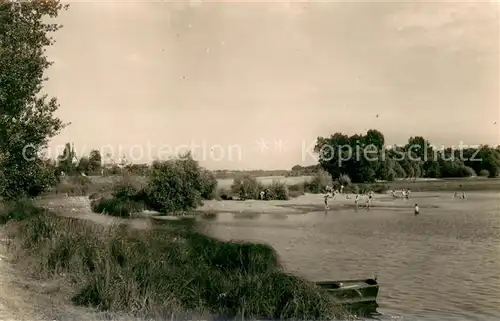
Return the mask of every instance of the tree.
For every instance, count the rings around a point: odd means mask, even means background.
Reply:
[[[70,143],[66,143],[65,148],[63,152],[63,154],[58,156],[58,169],[63,172],[67,174],[74,174],[76,168],[75,167],[73,163],[73,159],[75,158],[75,154],[71,147]]]
[[[58,107],[56,98],[49,98],[41,92],[44,79],[44,72],[51,64],[45,55],[45,47],[50,45],[54,42],[48,35],[61,27],[57,24],[47,23],[47,17],[54,18],[63,7],[58,1],[41,1],[15,2],[0,0],[0,167],[2,172],[0,176],[0,194],[8,199],[37,194],[47,187],[45,162],[40,158],[40,151],[46,147],[49,139],[57,134],[65,125],[54,114]]]
[[[76,168],[79,173],[84,173],[85,175],[89,175],[90,171],[90,161],[88,157],[81,157]]]
[[[89,155],[89,169],[92,173],[96,173],[100,171],[102,166],[102,158],[99,150],[92,150]]]

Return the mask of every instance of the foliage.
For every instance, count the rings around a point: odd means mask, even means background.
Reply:
[[[288,200],[289,198],[289,190],[287,185],[286,182],[278,180],[273,180],[271,184],[268,189],[268,192],[266,196],[267,200]]]
[[[63,154],[58,156],[57,161],[58,159],[58,166],[59,170],[63,172],[67,175],[71,175],[75,174],[76,168],[75,169],[75,164],[73,164],[73,160],[74,160],[76,156],[74,151],[70,143],[66,143],[65,145],[65,149],[63,150]]]
[[[217,181],[214,174],[210,171],[206,169],[201,169],[200,177],[201,181],[201,188],[200,192],[202,199],[209,200],[214,199],[216,195],[217,187]]]
[[[192,227],[191,221],[167,222],[154,229],[138,230],[120,226],[105,227],[81,220],[45,215],[22,222],[12,235],[19,259],[18,264],[31,261],[40,277],[64,276],[72,280],[75,291],[73,302],[102,309],[126,312],[153,318],[175,312],[207,313],[232,318],[240,314],[248,318],[324,320],[340,316],[333,297],[309,282],[284,273],[275,250],[265,244],[222,242],[196,232]]]
[[[346,187],[351,184],[351,180],[349,176],[346,174],[341,174],[337,180],[337,184],[340,185],[344,185],[342,186]]]
[[[233,194],[231,190],[232,189],[220,188],[218,191],[217,199],[222,200],[233,200]]]
[[[8,201],[1,205],[0,210],[0,224],[5,224],[10,221],[20,221],[28,219],[37,216],[43,215],[47,211],[42,208],[36,207],[33,201],[29,199],[15,199],[17,200]]]
[[[238,194],[241,200],[254,199],[259,199],[260,195],[260,192],[264,190],[264,187],[261,183],[260,184],[256,178],[249,175],[245,175],[240,177],[235,178],[233,183],[231,189],[234,194]]]
[[[162,213],[171,213],[190,210],[195,208],[201,204],[202,196],[214,195],[216,189],[216,185],[208,174],[199,165],[189,153],[176,158],[164,161],[158,161],[154,162],[148,174],[148,184],[146,190],[147,199],[146,202],[149,207]]]
[[[5,198],[20,198],[40,193],[49,188],[50,176],[40,154],[50,138],[57,134],[64,126],[60,119],[53,115],[59,106],[55,98],[50,99],[42,93],[42,85],[44,80],[44,72],[51,64],[45,55],[45,47],[54,43],[49,36],[51,32],[56,31],[60,26],[46,22],[46,17],[55,17],[62,8],[58,1],[38,1],[22,2],[0,1],[0,158],[0,191]]]
[[[326,171],[322,169],[321,169],[316,172],[316,173],[311,180],[305,182],[304,184],[304,188],[305,192],[312,193],[321,193],[325,191],[326,186],[328,186],[332,187],[333,185],[333,180],[331,174]]]
[[[479,176],[484,177],[489,177],[490,175],[489,171],[485,169],[482,169],[481,171],[480,169]]]
[[[442,150],[438,150],[427,140],[420,136],[410,137],[404,146],[384,146],[385,140],[383,134],[376,130],[370,130],[364,135],[357,134],[350,136],[340,133],[336,133],[327,138],[323,137],[318,137],[315,150],[319,157],[319,163],[322,168],[330,173],[337,180],[343,175],[348,175],[353,183],[372,183],[377,180],[390,181],[400,178],[414,178],[421,177],[432,178],[465,177],[474,176],[482,170],[487,170],[490,177],[497,177],[500,173],[500,153],[498,148],[492,148],[488,146],[481,146],[477,148],[455,149],[449,148]]]
[[[93,149],[95,150],[91,150],[88,160],[89,160],[89,172],[95,173],[99,173],[101,169],[102,165],[102,157],[100,152],[101,151]]]
[[[113,216],[124,217],[130,217],[134,213],[140,212],[144,210],[145,206],[143,202],[126,199],[113,197],[111,198],[100,198],[92,201],[91,204],[92,211],[96,213],[101,213]]]

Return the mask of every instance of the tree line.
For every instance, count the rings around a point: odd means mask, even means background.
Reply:
[[[364,134],[355,134],[351,136],[338,132],[328,137],[318,137],[314,150],[318,156],[319,165],[335,178],[345,175],[349,176],[352,182],[373,182],[377,180],[392,181],[399,178],[455,178],[477,176],[475,175],[493,178],[500,175],[500,146],[494,147],[483,145],[476,147],[455,148],[451,147],[438,149],[422,136],[410,137],[405,145],[401,146],[396,145],[386,146],[384,135],[379,130],[371,129]]]

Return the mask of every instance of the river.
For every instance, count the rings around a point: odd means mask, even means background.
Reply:
[[[411,200],[400,199],[387,201],[394,203],[408,203],[408,209],[391,208],[364,210],[344,209],[332,211],[289,215],[281,214],[241,215],[221,212],[215,220],[203,222],[204,228],[211,235],[224,239],[245,240],[269,243],[277,250],[284,265],[288,271],[314,281],[369,277],[376,275],[380,284],[379,309],[383,319],[422,320],[500,320],[500,193],[469,193],[467,199],[452,198],[450,193],[414,193]],[[415,217],[410,206],[417,202],[421,208],[421,214]]]

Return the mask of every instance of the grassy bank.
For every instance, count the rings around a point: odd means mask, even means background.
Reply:
[[[151,230],[136,230],[123,226],[103,226],[87,221],[59,217],[44,211],[35,215],[25,214],[26,220],[10,223],[9,234],[14,240],[11,250],[15,253],[17,265],[29,268],[38,278],[62,277],[73,285],[72,301],[78,305],[91,306],[106,310],[121,311],[141,316],[170,316],[178,312],[208,313],[231,317],[242,315],[248,317],[282,319],[329,319],[340,314],[332,298],[309,282],[284,273],[272,248],[259,244],[222,242],[198,233],[190,221],[163,224]]]

